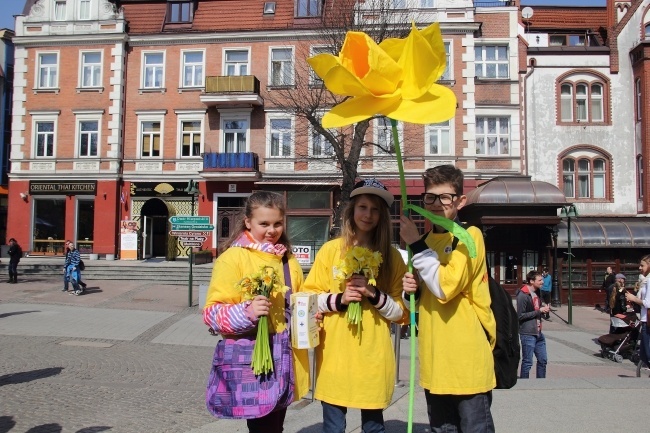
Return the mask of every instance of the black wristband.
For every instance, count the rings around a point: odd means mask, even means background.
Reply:
[[[343,294],[342,293],[338,293],[340,294],[337,294],[335,300],[336,310],[341,312],[342,311],[347,311],[348,305],[343,304],[342,302],[342,298]]]

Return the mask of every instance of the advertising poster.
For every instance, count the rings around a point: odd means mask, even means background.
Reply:
[[[123,260],[137,260],[138,246],[138,238],[139,222],[131,220],[121,220],[120,239],[120,252],[121,250],[120,259]]]

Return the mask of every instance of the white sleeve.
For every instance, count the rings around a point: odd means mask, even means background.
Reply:
[[[413,265],[417,270],[420,278],[437,299],[446,300],[446,297],[442,290],[439,280],[440,261],[436,252],[430,249],[427,249],[412,256],[412,261]]]

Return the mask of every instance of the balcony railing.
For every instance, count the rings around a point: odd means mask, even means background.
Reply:
[[[259,95],[260,91],[260,82],[255,76],[249,75],[244,76],[214,76],[206,77],[205,93],[254,93]]]
[[[474,1],[474,7],[497,7],[514,6],[515,2],[511,0],[502,1],[494,0],[492,1]]]
[[[207,153],[203,155],[204,164],[203,169],[205,171],[259,171],[259,163],[257,153],[247,152],[242,153]]]

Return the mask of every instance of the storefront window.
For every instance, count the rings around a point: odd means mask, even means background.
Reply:
[[[64,255],[63,247],[65,240],[65,198],[58,198],[56,199],[34,199],[34,206],[33,235],[33,242],[32,253],[36,254],[51,255]]]
[[[307,246],[311,248],[310,257],[310,261],[313,263],[316,254],[322,245],[329,239],[330,217],[317,217],[287,216],[287,233],[289,234],[291,243],[294,247],[299,246],[303,247]]]
[[[94,200],[78,200],[77,217],[77,248],[81,254],[88,254],[93,252],[94,215]]]
[[[288,209],[327,209],[331,208],[330,199],[330,192],[326,191],[322,192],[314,191],[307,192],[289,191],[287,199]]]

